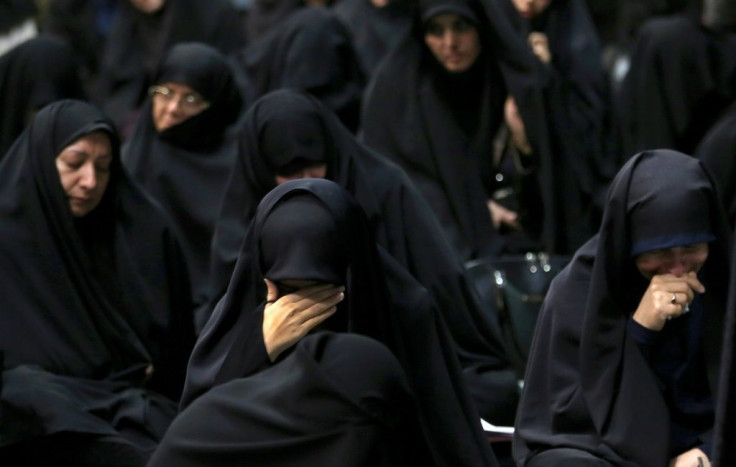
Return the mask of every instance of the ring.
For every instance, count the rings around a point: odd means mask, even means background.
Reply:
[[[672,293],[671,300],[670,298],[670,303],[675,304],[676,304],[677,300],[677,297],[675,293]]]

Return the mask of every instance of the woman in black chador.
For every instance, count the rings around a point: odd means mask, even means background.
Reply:
[[[527,367],[524,390],[515,426],[514,457],[521,466],[589,465],[660,466],[710,465],[718,373],[729,280],[730,232],[712,180],[698,159],[669,150],[656,150],[635,155],[621,170],[611,186],[600,232],[577,251],[571,263],[555,278],[541,310]]]
[[[120,163],[118,137],[111,121],[90,104],[67,100],[51,104],[40,111],[0,163],[0,296],[0,350],[3,356],[1,396],[0,457],[17,460],[20,465],[142,466],[175,415],[184,380],[187,359],[194,341],[193,322],[186,266],[163,213],[127,178]]]
[[[210,246],[217,216],[226,183],[236,158],[237,144],[234,135],[228,132],[236,122],[243,106],[243,100],[234,80],[232,71],[225,57],[212,47],[197,43],[184,43],[175,46],[170,50],[160,68],[150,92],[151,96],[145,106],[132,139],[123,149],[123,163],[133,177],[159,202],[169,215],[182,246],[189,268],[195,307],[205,302],[210,260]]]
[[[281,445],[313,433],[292,456],[307,458],[321,447],[330,452],[344,442],[349,465],[360,464],[352,461],[364,439],[345,436],[343,430],[351,425],[341,410],[334,419],[325,421],[326,407],[336,396],[308,390],[311,384],[320,384],[319,368],[303,368],[304,378],[297,391],[306,393],[304,400],[289,403],[296,412],[280,416],[279,411],[261,410],[261,420],[233,421],[224,445],[207,433],[208,427],[197,428],[202,422],[200,410],[241,383],[246,388],[252,376],[264,384],[281,374],[280,365],[294,365],[313,344],[303,342],[294,351],[294,345],[308,332],[328,331],[361,334],[382,342],[399,362],[417,402],[419,428],[405,432],[397,447],[421,456],[420,461],[448,465],[495,465],[495,460],[480,426],[479,417],[463,382],[452,341],[430,295],[390,256],[377,247],[364,212],[345,190],[327,179],[292,180],[277,187],[261,201],[244,242],[230,285],[203,331],[190,360],[182,404],[185,418],[189,404],[196,415],[171,430],[172,441],[164,443],[164,452],[175,446],[195,465],[217,465],[214,458],[229,466],[227,458],[260,465],[287,455]],[[372,376],[370,367],[353,369],[356,375],[346,395],[376,393],[374,413],[388,425],[381,436],[386,436],[391,425],[383,408],[384,393],[376,386],[383,376]],[[237,403],[242,414],[256,410],[258,401],[247,396]],[[329,465],[340,462],[326,453],[309,465]],[[371,447],[371,455],[397,448],[395,444]],[[267,427],[283,427],[279,433],[266,434]],[[298,422],[303,426],[295,431],[285,427]],[[213,427],[221,422],[212,418]]]
[[[255,103],[244,119],[237,160],[229,180],[213,243],[212,293],[214,299],[219,299],[227,287],[244,238],[261,199],[278,184],[290,179],[316,177],[327,178],[347,189],[365,211],[377,242],[410,274],[431,293],[454,339],[467,384],[482,416],[495,424],[512,424],[518,399],[517,382],[500,342],[498,328],[483,312],[462,264],[448,243],[431,211],[403,172],[391,162],[358,142],[330,111],[314,97],[290,89],[269,94]]]
[[[408,34],[387,57],[372,79],[366,92],[362,121],[363,139],[366,144],[394,160],[405,170],[437,215],[452,244],[464,260],[493,255],[504,249],[496,228],[503,234],[512,250],[546,249],[551,252],[564,250],[566,242],[559,215],[554,184],[554,167],[548,142],[544,105],[537,65],[532,52],[496,3],[490,0],[427,0],[421,2]],[[514,144],[513,155],[500,164],[503,153],[495,150],[494,139],[505,124],[509,126]],[[511,195],[502,198],[500,191]]]

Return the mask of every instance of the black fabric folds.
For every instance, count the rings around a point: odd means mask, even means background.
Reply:
[[[147,14],[139,11],[128,2],[121,2],[106,42],[99,78],[93,98],[102,105],[126,136],[130,133],[139,108],[145,100],[147,89],[153,82],[154,77],[170,47],[180,42],[201,42],[211,45],[224,54],[233,53],[245,44],[243,30],[237,11],[227,0],[214,0],[203,3],[197,0],[168,0],[158,12]]]
[[[194,340],[189,286],[181,253],[161,210],[130,181],[120,165],[118,138],[111,121],[90,104],[68,100],[51,104],[40,111],[0,164],[0,237],[0,293],[4,299],[0,311],[0,349],[4,355],[2,395],[3,418],[0,431],[2,446],[44,435],[66,432],[121,436],[144,452],[151,451],[175,413],[175,403],[181,392],[187,359]],[[63,148],[93,130],[109,134],[113,151],[110,180],[100,205],[81,219],[73,217],[61,184],[54,159]]]
[[[674,423],[671,392],[706,391],[715,399],[729,275],[730,232],[711,179],[697,159],[673,151],[658,150],[642,153],[630,159],[612,183],[600,232],[578,250],[571,263],[555,279],[541,309],[526,374],[525,385],[516,422],[514,457],[521,466],[531,462],[536,455],[555,448],[570,448],[585,451],[617,466],[666,465],[675,453],[670,452],[670,422]],[[692,226],[684,216],[674,215],[675,207],[694,203],[709,213],[710,225],[705,227],[716,238],[709,243],[709,257],[698,275],[707,290],[700,298],[704,315],[702,332],[687,352],[694,362],[687,368],[694,368],[703,375],[692,387],[680,387],[664,392],[663,384],[628,331],[628,323],[649,283],[637,269],[632,256],[632,217],[646,216],[657,220],[658,226],[640,234],[640,239],[652,239],[664,233],[675,236],[685,230],[701,231],[704,225]],[[689,415],[677,411],[678,423],[697,428],[704,437],[713,426],[713,412],[706,407],[690,407]],[[679,320],[689,320],[689,314],[667,323],[663,332]]]
[[[245,240],[229,287],[200,336],[190,361],[182,406],[186,407],[209,389],[261,371],[271,365],[263,342],[262,317],[266,290],[263,269],[263,230],[269,218],[281,205],[305,197],[317,200],[332,219],[341,239],[334,248],[344,247],[339,253],[347,264],[345,300],[339,304],[336,313],[320,325],[321,330],[357,333],[376,339],[388,347],[401,364],[420,407],[422,430],[429,442],[425,449],[437,463],[448,465],[495,465],[495,460],[480,427],[477,413],[464,384],[451,339],[430,295],[392,258],[377,247],[364,213],[347,192],[334,183],[324,179],[302,179],[288,182],[276,187],[261,201]],[[302,231],[291,231],[292,239],[300,236]],[[300,225],[308,224],[310,219],[301,219]]]
[[[364,74],[359,62],[347,28],[330,9],[322,8],[304,8],[289,16],[288,20],[233,57],[237,68],[252,85],[255,100],[273,90],[289,88],[309,92],[318,98],[340,118],[352,131],[356,131],[359,123],[361,99],[365,82]]]
[[[84,98],[80,79],[75,69],[75,62],[70,49],[62,40],[41,36],[25,42],[0,57],[0,108],[2,108],[2,117],[0,121],[0,161],[14,141],[21,133],[34,113],[51,102],[65,98]]]
[[[507,96],[512,95],[516,100],[537,159],[543,217],[538,221],[540,232],[532,232],[549,251],[556,251],[555,196],[542,90],[534,56],[496,2],[486,0],[459,2],[474,12],[483,52],[471,69],[457,75],[448,74],[424,45],[424,27],[421,21],[422,8],[431,9],[435,4],[420,5],[408,34],[391,52],[374,75],[366,91],[362,120],[362,138],[365,143],[395,161],[405,170],[439,218],[452,243],[464,260],[497,255],[503,246],[493,226],[486,202],[489,198],[492,173],[492,141],[503,120],[503,107]]]
[[[225,184],[235,160],[237,148],[232,130],[243,107],[243,100],[237,87],[229,63],[216,49],[200,43],[183,43],[172,47],[157,75],[155,83],[174,82],[186,84],[203,96],[211,104],[203,112],[159,133],[153,124],[151,99],[145,105],[133,136],[123,150],[123,162],[130,173],[165,209],[173,222],[173,226],[182,245],[189,269],[195,306],[206,302],[210,259],[210,245]]]
[[[246,115],[238,156],[231,175],[213,241],[212,297],[215,301],[225,292],[249,224],[255,215],[258,202],[275,186],[275,177],[279,167],[288,166],[298,168],[321,161],[327,165],[327,178],[347,189],[367,214],[370,228],[379,245],[432,294],[454,339],[467,383],[482,415],[495,423],[512,423],[517,397],[516,382],[501,344],[497,325],[484,314],[463,267],[429,208],[403,172],[390,161],[361,144],[315,97],[293,91],[285,90],[269,94],[255,103]]]
[[[734,97],[733,79],[736,68],[736,35],[732,33],[717,33],[709,30],[691,17],[683,15],[652,19],[642,26],[635,43],[630,66],[621,91],[619,116],[623,141],[623,157],[645,150],[660,148],[672,149],[692,154],[706,132]]]

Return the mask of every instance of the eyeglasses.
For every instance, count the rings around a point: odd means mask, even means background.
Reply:
[[[178,102],[184,109],[192,111],[200,111],[209,107],[210,103],[198,94],[194,93],[180,94],[167,87],[155,85],[149,88],[149,94],[152,96],[157,96],[165,102],[170,102],[178,98]]]

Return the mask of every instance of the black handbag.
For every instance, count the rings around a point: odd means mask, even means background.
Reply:
[[[541,305],[553,278],[570,260],[570,256],[529,252],[525,254],[503,256],[496,259],[482,259],[474,260],[466,264],[467,271],[479,295],[486,313],[490,313],[500,326],[505,348],[513,366],[522,379]]]

